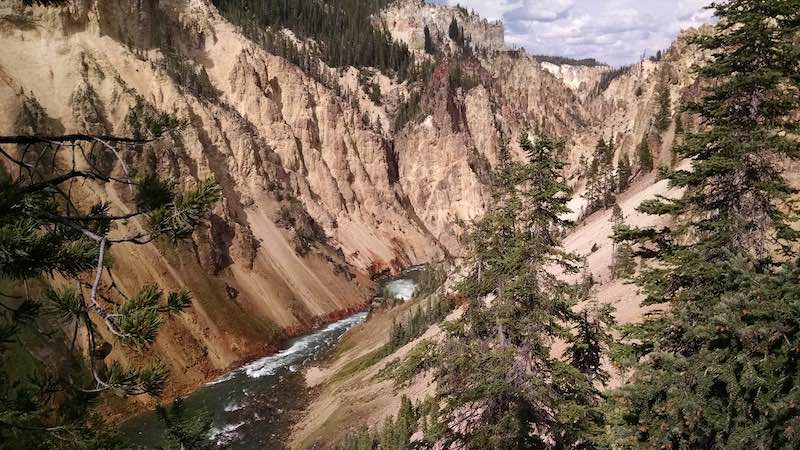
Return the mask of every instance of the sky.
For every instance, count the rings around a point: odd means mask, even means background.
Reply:
[[[541,54],[565,56],[575,58],[592,58],[616,66],[637,62],[645,51],[649,57],[658,50],[667,48],[682,29],[714,21],[712,13],[702,7],[711,0],[433,0],[433,3],[454,5],[458,3],[489,20],[502,20],[506,29],[506,44],[510,46],[523,47],[531,54]]]

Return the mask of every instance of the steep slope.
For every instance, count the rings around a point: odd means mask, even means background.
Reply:
[[[687,74],[694,57],[678,44],[665,61],[645,64],[617,78],[599,95],[587,95],[598,74],[550,67],[502,46],[502,26],[452,8],[436,7],[410,0],[394,4],[374,19],[424,59],[422,27],[427,24],[451,56],[437,60],[431,75],[418,83],[399,79],[368,69],[335,69],[313,60],[322,76],[315,76],[247,39],[206,0],[159,0],[107,2],[96,0],[74,0],[66,8],[24,7],[17,0],[0,5],[0,134],[57,134],[81,131],[129,136],[140,128],[137,110],[165,111],[189,123],[129,161],[136,174],[153,169],[187,187],[212,174],[223,187],[223,199],[206,228],[196,233],[192,243],[174,249],[159,243],[133,249],[117,249],[116,262],[123,288],[130,291],[144,282],[158,282],[165,287],[190,286],[198,299],[192,311],[168,324],[157,342],[156,352],[169,356],[173,377],[169,395],[186,391],[239,362],[273,351],[284,338],[364,306],[373,275],[462,253],[460,239],[468,222],[482,214],[489,199],[490,171],[497,158],[499,142],[525,131],[545,131],[567,139],[574,185],[582,187],[580,155],[592,153],[598,137],[615,135],[619,151],[631,152],[648,131],[655,110],[656,84],[668,66],[674,100],[692,83]],[[477,50],[477,56],[459,60],[457,46],[447,38],[447,27],[455,16]],[[104,192],[86,192],[85,202],[106,199],[119,208],[128,191],[112,188]],[[395,119],[416,94],[418,101],[408,122],[396,124]],[[366,91],[363,78],[381,87],[377,99]],[[116,348],[111,358],[124,359],[136,356]],[[665,132],[660,148],[668,149],[672,131]],[[643,189],[653,181],[647,177],[632,189]],[[298,39],[288,30],[282,31],[289,39]]]
[[[504,27],[502,22],[490,22],[473,13],[468,12],[464,9],[456,8],[437,7],[428,3],[424,0],[401,0],[393,3],[383,10],[379,16],[380,25],[389,30],[395,39],[408,45],[410,49],[420,55],[425,53],[425,39],[424,28],[428,27],[430,35],[436,46],[441,49],[450,48],[453,44],[448,37],[450,24],[454,19],[471,43],[472,47],[478,51],[491,53],[506,50],[504,39]]]
[[[202,25],[190,15],[211,21],[215,16],[201,4],[185,11],[183,2],[131,3],[121,9],[105,7],[104,3],[75,2],[66,10],[5,8],[2,13],[4,47],[0,52],[3,116],[0,125],[3,134],[88,132],[130,135],[133,109],[138,102],[189,120],[191,125],[147,149],[145,154],[129,163],[137,172],[152,168],[188,187],[198,179],[213,175],[221,182],[225,197],[206,228],[196,234],[193,244],[174,249],[157,243],[139,248],[119,248],[115,261],[121,285],[129,292],[144,283],[157,282],[166,288],[189,285],[196,294],[195,307],[187,314],[171,321],[157,341],[156,351],[169,357],[173,385],[168,394],[186,391],[221,371],[254,357],[274,351],[284,338],[363,307],[369,282],[363,279],[355,285],[341,254],[314,232],[313,222],[292,192],[310,191],[306,177],[289,175],[282,166],[280,157],[262,135],[251,121],[223,101],[199,66],[174,60],[144,41],[129,47],[122,43],[133,36],[158,36],[172,29],[174,43]],[[129,194],[123,189],[110,189],[106,192],[86,192],[85,202],[101,199],[113,201]],[[300,240],[320,240],[302,257],[296,249]],[[287,230],[278,224],[280,215],[290,216],[295,229]],[[176,17],[179,22],[154,24],[153,17]],[[137,356],[115,351],[110,358],[124,359]],[[190,90],[178,81],[200,83],[205,91],[194,86]],[[186,64],[177,75],[173,64]],[[396,255],[386,250],[387,262]],[[313,164],[326,165],[317,158]]]
[[[321,394],[309,407],[293,430],[292,447],[297,448],[316,446],[325,448],[360,427],[380,427],[386,417],[398,412],[400,395],[405,395],[415,401],[429,397],[435,391],[430,372],[421,371],[407,384],[396,386],[392,379],[382,376],[382,371],[394,361],[401,361],[424,339],[438,340],[441,336],[439,325],[433,325],[419,338],[383,357],[364,363],[365,358],[390,340],[386,324],[394,321],[402,323],[409,307],[405,305],[401,308],[382,313],[354,330],[346,338],[344,350],[325,366],[312,368],[306,373],[307,383],[318,388]],[[617,143],[615,159],[623,152],[632,152],[643,138],[652,139],[654,155],[659,164],[672,165],[671,146],[676,138],[674,119],[679,106],[699,88],[690,68],[705,57],[687,45],[687,41],[698,30],[690,30],[680,36],[661,62],[646,61],[616,76],[600,94],[586,96],[587,117],[593,118],[585,128],[567,129],[573,148],[568,156],[573,163],[574,181],[578,190],[572,203],[577,218],[585,202],[582,196],[583,179],[577,176],[581,169],[576,163],[582,154],[592,155],[597,138],[613,136]],[[647,311],[640,306],[642,298],[635,286],[609,276],[613,250],[611,210],[604,210],[590,215],[569,232],[564,240],[564,249],[586,257],[587,268],[596,282],[594,298],[615,308],[615,318],[622,324],[639,320]],[[629,224],[639,226],[662,225],[666,219],[643,214],[635,210],[643,200],[652,199],[660,195],[677,196],[680,192],[671,188],[653,172],[639,175],[629,189],[616,198]],[[671,93],[670,115],[674,121],[663,133],[653,129],[652,124],[658,111],[656,87],[666,79]],[[588,79],[580,79],[579,86],[598,82],[597,74],[587,71]],[[623,379],[616,372],[610,386],[617,386]],[[682,168],[688,167],[688,161],[676,163]],[[551,351],[561,352],[557,344]],[[358,365],[359,371],[346,369]],[[458,318],[456,312],[450,319]]]

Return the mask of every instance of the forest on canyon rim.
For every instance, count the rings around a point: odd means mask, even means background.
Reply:
[[[798,214],[800,135],[800,0],[728,0],[714,3],[715,24],[683,32],[670,48],[630,66],[611,68],[595,60],[536,55],[504,47],[502,23],[490,23],[462,7],[435,6],[420,0],[165,0],[105,2],[93,0],[14,0],[0,5],[0,312],[0,448],[137,448],[117,426],[141,411],[154,409],[164,428],[160,448],[237,448],[212,438],[213,412],[187,407],[181,399],[223,374],[284,348],[289,341],[364,310],[368,319],[341,338],[333,351],[302,370],[306,397],[277,439],[290,448],[407,449],[799,448],[800,439],[800,274]],[[419,266],[415,293],[406,301],[383,298],[375,287],[411,266]]]

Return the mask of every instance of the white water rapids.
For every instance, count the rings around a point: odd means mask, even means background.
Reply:
[[[359,313],[331,324],[311,334],[291,340],[284,350],[242,366],[217,378],[186,397],[184,403],[187,410],[207,410],[213,416],[213,426],[207,438],[223,447],[247,450],[269,448],[283,448],[281,437],[291,422],[291,416],[304,408],[302,399],[306,393],[306,388],[299,372],[305,365],[326,354],[346,331],[366,319],[368,313]],[[131,443],[151,447],[163,444],[164,427],[152,411],[133,418],[122,426],[122,431],[131,439]],[[381,296],[407,301],[412,298],[417,286],[415,269],[411,269],[398,278],[387,281],[380,288]]]

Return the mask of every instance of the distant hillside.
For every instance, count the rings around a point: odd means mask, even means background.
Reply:
[[[532,58],[541,62],[546,62],[558,65],[584,66],[587,67],[598,67],[607,66],[607,64],[600,62],[593,58],[575,59],[561,56],[543,55],[532,55]]]

